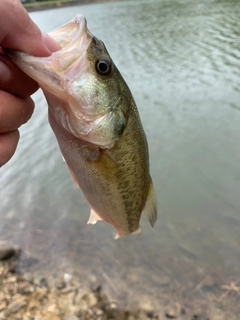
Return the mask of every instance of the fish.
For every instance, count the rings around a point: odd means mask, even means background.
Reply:
[[[48,57],[35,57],[20,51],[8,50],[8,54],[16,65],[39,84],[45,95],[48,105],[49,124],[54,132],[64,159],[75,183],[82,191],[91,208],[88,223],[93,225],[100,219],[112,225],[115,230],[115,239],[131,234],[141,233],[140,219],[143,212],[153,227],[157,218],[157,201],[149,167],[149,156],[147,140],[134,99],[125,81],[110,56],[103,42],[96,37],[89,31],[85,17],[81,14],[77,14],[72,20],[48,34],[59,43],[61,49],[53,53]]]

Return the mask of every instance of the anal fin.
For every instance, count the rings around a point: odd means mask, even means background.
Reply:
[[[133,235],[141,234],[142,233],[142,229],[141,226],[137,226],[139,227],[134,231],[130,234]]]
[[[98,221],[103,219],[100,217],[99,216],[92,208],[91,208],[89,220],[88,220],[87,224],[94,224]]]
[[[142,229],[141,226],[137,226],[139,227],[134,231],[129,234],[134,235],[141,234],[142,233]],[[124,235],[121,236],[117,233],[116,232],[114,239],[116,240],[124,236]]]
[[[157,219],[157,202],[156,195],[153,184],[152,179],[150,181],[149,190],[147,198],[143,212],[148,219],[152,227],[153,227]]]

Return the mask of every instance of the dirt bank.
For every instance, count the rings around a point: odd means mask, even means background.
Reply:
[[[39,275],[34,277],[28,272],[22,272],[19,269],[19,259],[22,249],[18,246],[10,244],[4,241],[0,241],[0,320],[17,320],[21,319],[26,320],[129,320],[165,320],[169,319],[184,320],[234,320],[240,318],[229,315],[231,314],[219,307],[211,311],[203,305],[200,309],[197,303],[193,305],[189,304],[183,304],[176,300],[169,297],[169,302],[166,304],[160,301],[158,310],[152,310],[148,308],[143,310],[131,310],[118,305],[118,302],[113,300],[104,293],[104,288],[97,284],[91,287],[87,287],[76,280],[72,279],[70,275],[66,274],[61,278],[56,276],[42,277]]]

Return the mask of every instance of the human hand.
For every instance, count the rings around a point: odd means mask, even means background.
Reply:
[[[30,96],[39,88],[38,84],[21,71],[4,53],[2,48],[16,49],[36,56],[49,56],[54,51],[60,48],[56,42],[46,34],[42,33],[35,23],[31,19],[22,5],[19,0],[0,0],[0,89],[0,167],[10,160],[16,149],[19,138],[19,133],[18,128],[29,120],[34,110],[34,103]]]

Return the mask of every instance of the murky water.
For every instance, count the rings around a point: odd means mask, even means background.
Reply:
[[[221,286],[240,282],[240,232],[240,77],[239,72],[240,60],[240,1],[141,1],[140,0],[56,9],[32,13],[31,17],[46,32],[70,20],[77,12],[82,12],[87,18],[90,31],[104,41],[113,59],[127,81],[136,100],[149,143],[151,170],[156,189],[159,206],[158,221],[153,230],[143,216],[141,223],[144,231],[142,235],[123,238],[118,241],[112,240],[112,228],[103,223],[92,226],[86,225],[89,213],[89,208],[83,196],[75,187],[60,154],[57,144],[48,124],[46,103],[40,91],[35,94],[36,110],[32,120],[21,129],[21,142],[13,159],[1,169],[0,216],[0,226],[1,238],[7,238],[21,244],[25,251],[22,267],[32,271],[72,273],[83,282],[88,278],[104,284],[116,299],[126,302],[158,307],[160,301],[176,298],[185,301],[193,298],[220,301],[224,292]],[[236,299],[231,294],[223,299]]]

